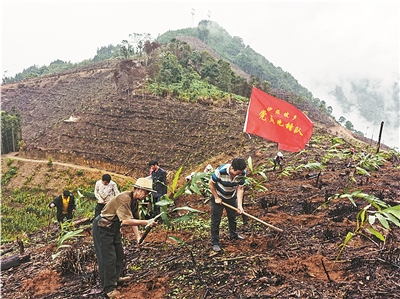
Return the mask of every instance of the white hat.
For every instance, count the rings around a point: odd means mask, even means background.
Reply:
[[[135,184],[134,183],[134,187],[138,188],[143,189],[150,192],[158,192],[152,189],[152,181],[146,178],[138,178]]]
[[[279,153],[278,151],[277,156],[282,157],[283,157],[283,155],[280,151]]]

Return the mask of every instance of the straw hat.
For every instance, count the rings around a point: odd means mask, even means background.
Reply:
[[[152,188],[152,181],[148,179],[144,178],[138,178],[136,182],[133,186],[136,188],[140,188],[146,190],[150,192],[158,192],[154,190]]]

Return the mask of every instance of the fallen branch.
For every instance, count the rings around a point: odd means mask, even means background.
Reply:
[[[85,218],[84,218],[77,220],[73,222],[73,226],[75,227],[80,225],[89,224],[91,219],[87,217]]]
[[[14,250],[13,249],[11,246],[10,248],[3,250],[0,254],[1,255],[3,255]]]
[[[7,270],[11,268],[16,267],[22,264],[23,263],[30,261],[30,255],[28,254],[24,254],[26,255],[17,255],[7,258],[1,260],[1,271]]]

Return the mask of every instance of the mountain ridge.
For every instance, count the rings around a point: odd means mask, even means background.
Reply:
[[[243,155],[240,149],[245,148],[247,136],[242,131],[247,108],[247,104],[234,101],[208,101],[204,103],[186,103],[169,96],[161,98],[148,93],[141,87],[146,77],[145,68],[134,60],[104,62],[46,77],[35,78],[11,85],[2,86],[3,109],[9,109],[13,106],[20,110],[24,121],[22,132],[26,147],[21,154],[31,158],[52,159],[68,162],[74,161],[84,165],[90,165],[136,176],[146,171],[148,160],[159,159],[164,167],[176,170],[182,165],[186,171],[201,166],[209,160],[225,151],[219,142],[223,140],[231,149],[228,154],[231,158],[236,155]],[[322,116],[305,101],[300,109],[307,109],[309,115],[314,122],[325,123],[325,130],[347,132],[331,121]],[[251,141],[260,144],[276,144],[254,136]],[[72,116],[80,119],[74,123],[63,122]],[[127,93],[129,81],[136,87]],[[126,64],[131,66],[126,71]]]
[[[25,145],[22,154],[34,158],[51,158],[69,162],[73,160],[81,164],[117,171],[123,174],[138,176],[147,171],[147,161],[154,159],[160,160],[164,167],[176,170],[182,166],[185,172],[204,165],[209,160],[222,155],[226,160],[238,155],[249,155],[245,151],[250,139],[242,132],[247,108],[247,102],[232,99],[232,94],[224,93],[229,97],[199,96],[194,101],[180,98],[176,94],[175,87],[166,88],[160,97],[149,91],[146,86],[149,81],[158,81],[149,74],[162,64],[156,59],[162,59],[158,50],[159,44],[148,44],[148,61],[132,59],[106,60],[49,75],[32,78],[12,84],[3,84],[1,89],[2,109],[10,110],[14,107],[21,112],[23,121],[22,135]],[[323,106],[316,107],[314,103],[300,97],[289,91],[266,86],[267,91],[272,95],[289,102],[308,115],[311,120],[332,136],[338,135],[368,141],[345,130],[326,113]],[[218,61],[222,57],[199,39],[191,36],[180,35],[176,37],[199,53],[206,51]],[[188,55],[185,46],[177,44],[172,46],[166,45],[167,53],[175,51],[183,56]],[[229,63],[236,74],[249,78],[249,75],[233,63]],[[276,145],[274,143],[255,136],[250,141],[259,144]],[[79,120],[76,122],[65,122],[72,117]],[[227,154],[223,143],[230,149]],[[215,66],[217,62],[212,62],[211,67]]]

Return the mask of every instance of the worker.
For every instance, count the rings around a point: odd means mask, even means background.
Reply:
[[[139,215],[138,202],[146,198],[149,192],[155,192],[152,188],[152,181],[145,178],[139,178],[134,185],[132,191],[125,191],[112,198],[95,219],[93,223],[93,235],[94,243],[99,269],[100,278],[104,293],[110,298],[118,297],[120,294],[116,288],[118,282],[126,282],[131,277],[121,277],[124,254],[120,229],[123,225],[132,226],[138,245],[140,240],[140,235],[138,227],[148,225],[153,226],[157,224],[153,219],[147,220],[140,220]]]
[[[73,217],[73,213],[75,213],[76,209],[76,205],[74,196],[67,190],[64,190],[62,194],[58,196],[49,204],[50,208],[52,208],[56,207],[57,209],[57,220],[60,225],[61,228],[63,226],[60,224],[66,220],[71,220]]]
[[[97,204],[95,208],[95,213],[94,218],[96,218],[104,207],[112,198],[120,193],[117,184],[112,180],[110,175],[108,174],[104,174],[101,179],[96,182],[94,192],[95,196],[97,200]]]
[[[239,214],[243,214],[243,206],[244,186],[245,180],[244,180],[246,164],[245,160],[240,158],[234,158],[230,164],[224,164],[217,168],[209,181],[209,185],[212,195],[210,200],[211,204],[211,243],[213,251],[221,251],[220,245],[219,230],[223,209],[226,209],[228,220],[229,234],[231,239],[240,240],[245,238],[237,233],[237,223],[236,219],[237,211],[226,207],[221,203],[223,202],[237,208]]]
[[[282,169],[282,165],[281,163],[284,158],[282,153],[280,152],[279,151],[273,160],[274,164],[273,172],[274,171],[275,171],[277,165],[279,165],[281,171]]]

